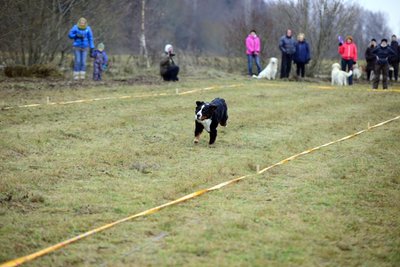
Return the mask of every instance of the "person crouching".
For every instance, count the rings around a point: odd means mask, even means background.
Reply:
[[[105,47],[103,43],[99,43],[101,44],[98,44],[97,48],[93,53],[91,56],[94,58],[93,69],[93,80],[96,81],[101,81],[102,79],[102,73],[107,67],[108,58],[106,53],[104,50]]]
[[[163,78],[164,81],[179,81],[179,79],[177,76],[179,72],[179,66],[176,65],[173,59],[175,55],[173,52],[173,47],[170,43],[165,46],[164,52],[165,52],[163,57],[160,62],[160,74]]]

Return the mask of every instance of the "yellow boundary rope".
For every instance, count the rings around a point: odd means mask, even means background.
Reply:
[[[74,100],[70,101],[52,102],[48,102],[44,104],[37,103],[33,104],[29,104],[16,106],[8,106],[0,108],[0,109],[5,110],[9,110],[15,108],[26,108],[42,106],[51,105],[65,105],[81,103],[86,103],[105,100],[125,99],[144,98],[153,97],[166,96],[170,96],[175,95],[172,93],[154,93],[154,94],[130,95],[121,96],[107,97],[87,99]],[[215,89],[226,88],[233,88],[242,86],[245,84],[233,84],[229,85],[213,86],[203,88],[195,89],[188,91],[179,92],[179,89],[176,89],[176,95],[181,95],[190,94],[198,92],[211,90]]]
[[[30,104],[15,106],[9,106],[1,107],[0,110],[8,110],[18,108],[26,108],[50,105],[65,105],[81,103],[88,103],[98,101],[109,100],[122,99],[126,99],[143,98],[165,96],[171,96],[175,94],[171,93],[153,93],[155,94],[131,95],[120,96],[110,97],[106,97],[87,99],[83,99],[67,101],[56,102],[52,102],[46,101],[48,102],[44,104],[38,103]],[[183,95],[190,94],[198,92],[224,88],[232,88],[244,86],[246,85],[242,83],[240,84],[233,84],[229,85],[213,86],[185,91],[179,92],[180,89],[176,88],[176,95]],[[311,88],[315,88],[323,90],[332,90],[337,89],[337,87],[327,86],[310,86]],[[258,86],[273,86],[278,87],[283,86],[282,84],[272,83],[262,83]],[[395,88],[383,91],[379,90],[376,92],[400,92],[400,90]],[[368,89],[368,91],[375,91],[377,90]]]
[[[103,231],[124,222],[140,217],[152,214],[159,211],[164,208],[177,204],[204,194],[221,188],[249,177],[254,176],[254,174],[248,174],[216,185],[207,189],[203,189],[192,193],[167,203],[141,212],[102,226],[89,231],[41,250],[31,254],[1,264],[0,267],[11,267],[20,265],[60,249],[70,244],[99,232]],[[368,128],[334,141],[324,144],[302,152],[287,158],[276,163],[257,172],[256,175],[261,174],[275,167],[286,163],[299,157],[328,146],[350,139],[368,131],[394,121],[400,119],[400,115],[372,126],[368,126]]]

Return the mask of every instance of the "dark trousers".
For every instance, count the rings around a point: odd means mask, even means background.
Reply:
[[[341,66],[343,71],[347,71],[353,70],[353,65],[354,61],[352,59],[348,60],[342,59],[341,62]],[[348,80],[348,84],[351,85],[353,84],[353,75],[352,75],[350,76],[349,76]],[[347,70],[346,69],[347,66]]]
[[[388,88],[388,84],[387,80],[389,65],[387,64],[376,64],[375,67],[374,74],[375,76],[373,82],[373,89],[378,89],[379,82],[380,78],[380,74],[382,74],[382,79],[383,89],[387,89]]]
[[[296,72],[297,76],[299,76],[304,77],[305,75],[305,63],[296,63]]]
[[[93,70],[93,80],[98,81],[102,80],[102,73],[103,69],[102,68],[102,64],[95,62],[94,61]]]
[[[366,69],[367,77],[367,81],[370,81],[372,71],[375,71],[372,69],[368,68]]]
[[[280,78],[289,78],[289,77],[291,70],[291,66],[293,58],[293,55],[284,53],[282,53],[281,68]]]
[[[393,77],[395,81],[398,81],[399,67],[399,62],[395,63],[393,63],[391,64],[394,69],[393,71],[389,71],[389,78],[391,81]]]
[[[177,76],[179,72],[179,67],[175,65],[168,67],[168,69],[164,75],[162,75],[164,81],[177,81],[179,80]]]

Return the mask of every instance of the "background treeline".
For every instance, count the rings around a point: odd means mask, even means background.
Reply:
[[[95,43],[105,42],[107,51],[111,54],[148,55],[151,64],[155,64],[166,43],[172,43],[178,52],[199,56],[214,55],[236,57],[244,54],[244,40],[251,29],[256,29],[262,41],[263,50],[261,55],[265,59],[272,56],[279,57],[278,41],[288,27],[293,29],[294,33],[304,32],[312,48],[313,61],[310,66],[311,71],[319,66],[321,59],[337,57],[337,36],[352,34],[362,54],[371,38],[389,37],[391,33],[384,14],[367,10],[351,1],[337,0],[290,0],[286,1],[240,0],[122,0],[115,1],[100,0],[1,0],[0,4],[0,65],[19,64],[28,65],[51,63],[61,64],[71,50],[72,42],[67,36],[70,29],[77,21],[79,17],[86,17],[95,35]]]

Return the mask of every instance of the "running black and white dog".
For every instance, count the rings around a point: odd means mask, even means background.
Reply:
[[[215,142],[217,135],[217,129],[218,125],[225,126],[227,125],[228,115],[228,109],[224,99],[220,98],[216,98],[209,103],[208,102],[196,101],[195,118],[195,129],[194,133],[195,137],[194,142],[196,144],[199,142],[201,134],[204,128],[208,132],[210,136],[209,143],[211,146]]]

